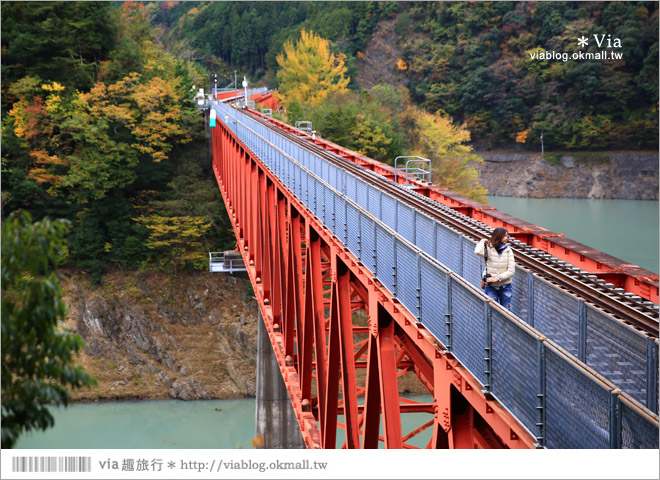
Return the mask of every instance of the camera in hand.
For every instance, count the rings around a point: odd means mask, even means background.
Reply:
[[[487,281],[487,279],[492,277],[493,276],[489,273],[487,273],[483,275],[482,280],[483,282]]]

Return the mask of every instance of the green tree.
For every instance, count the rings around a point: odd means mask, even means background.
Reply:
[[[2,286],[2,355],[1,378],[2,392],[2,447],[11,448],[23,432],[38,429],[44,430],[53,426],[54,420],[48,409],[48,405],[67,405],[69,400],[67,387],[78,388],[94,384],[95,380],[80,367],[73,366],[74,355],[83,348],[83,341],[79,336],[59,329],[58,323],[65,315],[66,311],[56,273],[56,269],[65,251],[64,240],[66,225],[63,221],[51,221],[47,219],[34,223],[27,211],[19,214],[12,214],[6,221],[2,230],[1,272]]]
[[[116,40],[118,12],[111,2],[59,2],[2,2],[2,42],[3,106],[5,101],[5,87],[15,81],[28,75],[41,77],[83,90],[91,87],[98,62],[106,58]]]

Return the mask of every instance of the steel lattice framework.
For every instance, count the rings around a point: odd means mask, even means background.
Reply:
[[[499,402],[481,391],[481,384],[446,351],[328,229],[221,121],[212,130],[213,168],[236,235],[238,249],[242,253],[269,336],[307,448],[336,448],[343,429],[343,448],[377,448],[381,440],[386,448],[415,448],[408,442],[424,430],[433,432],[426,448],[534,448],[536,440]],[[399,396],[398,378],[411,371],[432,396],[432,403],[419,403]],[[426,420],[409,432],[402,432],[402,414],[426,412]]]

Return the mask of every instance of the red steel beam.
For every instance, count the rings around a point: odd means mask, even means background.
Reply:
[[[345,430],[346,448],[376,448],[382,440],[386,448],[415,448],[406,442],[420,431],[433,428],[428,448],[534,448],[535,438],[497,401],[483,394],[479,382],[445,351],[333,234],[300,201],[221,121],[212,129],[213,169],[237,237],[238,250],[242,253],[277,361],[307,448],[336,448],[338,428]],[[430,411],[429,406],[415,406],[398,395],[398,376],[408,370],[414,372],[433,397],[433,413],[410,433],[403,435],[400,418],[411,411]],[[363,306],[368,325],[364,326],[364,318],[353,311],[355,305]],[[366,377],[357,375],[357,369],[366,369]],[[383,422],[383,436],[378,435],[381,417]],[[337,421],[340,414],[344,414],[345,422]],[[330,294],[328,309],[325,296]]]

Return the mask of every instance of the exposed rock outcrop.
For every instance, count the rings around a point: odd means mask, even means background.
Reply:
[[[73,393],[74,400],[142,398],[176,398],[185,400],[253,396],[255,392],[257,306],[253,298],[249,296],[250,286],[246,277],[230,276],[200,272],[180,273],[175,279],[155,272],[115,272],[104,277],[102,286],[91,286],[81,274],[73,274],[63,285],[69,310],[66,327],[81,335],[87,344],[79,361],[100,382],[97,387]]]
[[[598,163],[582,163],[571,155],[562,155],[552,164],[539,155],[519,154],[478,154],[487,161],[482,164],[475,164],[481,175],[479,181],[494,195],[539,198],[559,197],[576,198],[658,200],[658,154],[626,154],[609,154],[609,161]]]

